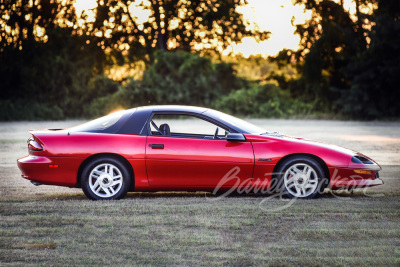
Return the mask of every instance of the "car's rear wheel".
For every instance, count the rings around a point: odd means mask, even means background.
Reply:
[[[302,199],[312,198],[323,192],[324,189],[327,183],[327,180],[324,176],[324,172],[321,166],[317,161],[312,158],[304,156],[302,157],[300,156],[287,159],[280,167],[278,171],[279,182],[281,190],[286,196],[293,198],[304,198]]]
[[[125,165],[116,159],[106,157],[108,158],[99,158],[95,159],[85,166],[82,173],[81,180],[82,190],[89,199],[98,200],[105,200],[120,199],[124,197],[128,191],[130,184],[129,172]]]

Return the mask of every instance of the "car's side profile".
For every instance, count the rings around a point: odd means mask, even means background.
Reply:
[[[380,166],[371,159],[359,153],[333,145],[285,136],[275,133],[266,133],[263,129],[235,117],[207,108],[184,106],[146,106],[118,112],[72,128],[51,130],[31,130],[32,137],[28,141],[29,156],[18,159],[18,165],[24,178],[31,180],[35,184],[44,184],[74,187],[81,187],[86,196],[91,199],[122,199],[128,191],[202,191],[227,190],[245,186],[256,191],[279,191],[291,197],[310,198],[320,194],[327,185],[332,189],[365,187],[383,184],[378,174]]]

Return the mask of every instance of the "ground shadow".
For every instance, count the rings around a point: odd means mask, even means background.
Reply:
[[[277,194],[261,194],[249,193],[247,194],[231,193],[225,196],[223,193],[218,194],[214,194],[210,192],[178,192],[172,191],[170,192],[130,192],[126,195],[124,199],[142,199],[165,198],[202,198],[206,197],[210,198],[214,198],[223,196],[225,198],[255,198],[253,199],[271,197],[279,198],[280,196]],[[32,197],[33,199],[42,200],[87,200],[87,197],[81,192],[68,193],[62,192],[64,193],[58,193],[44,194],[36,195]],[[362,198],[367,196],[365,192],[356,190],[352,193],[345,191],[338,191],[326,190],[323,194],[318,196],[318,199],[332,199],[340,197],[341,198]]]

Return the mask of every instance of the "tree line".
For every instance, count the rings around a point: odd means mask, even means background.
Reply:
[[[156,0],[136,2],[125,0],[99,0],[96,8],[77,15],[72,1],[38,0],[0,0],[0,120],[23,120],[76,118],[101,116],[114,109],[153,104],[186,104],[213,107],[238,115],[264,117],[322,116],[360,119],[399,118],[400,106],[396,103],[399,96],[400,68],[398,63],[400,59],[400,2],[396,0],[356,0],[356,13],[352,14],[344,8],[343,3],[329,0],[296,0],[296,4],[302,4],[313,13],[311,18],[303,24],[297,25],[296,32],[300,37],[300,50],[283,50],[276,57],[252,59],[228,60],[220,54],[227,46],[248,36],[261,40],[268,40],[269,33],[244,20],[236,8],[247,3],[243,0],[200,0],[186,1]],[[256,79],[237,74],[244,64],[273,66],[263,76]],[[141,70],[137,75],[111,78],[108,71],[123,66]],[[132,7],[146,11],[150,18],[141,23]]]

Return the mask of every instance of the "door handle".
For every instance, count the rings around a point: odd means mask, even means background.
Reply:
[[[149,148],[150,147],[154,149],[164,149],[164,144],[149,144]]]

